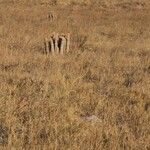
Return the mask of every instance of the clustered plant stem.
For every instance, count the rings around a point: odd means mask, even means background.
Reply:
[[[45,50],[46,54],[50,54],[50,53],[54,54],[55,53],[60,54],[58,53],[63,54],[66,52],[69,52],[70,46],[70,35],[68,32],[67,36],[63,35],[59,35],[58,33],[54,33],[53,36],[52,36],[49,38],[45,38]]]

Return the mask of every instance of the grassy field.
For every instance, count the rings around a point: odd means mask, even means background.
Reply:
[[[126,0],[122,1],[118,0],[47,0],[0,0],[0,150],[111,150],[150,150],[150,4],[149,0]],[[46,55],[44,52],[44,38],[50,36],[53,32],[64,33],[70,33],[71,37],[71,45],[69,53],[62,55]]]

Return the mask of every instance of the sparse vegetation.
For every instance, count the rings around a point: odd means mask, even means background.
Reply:
[[[150,44],[150,4],[148,0],[128,0],[124,1],[116,0],[109,1],[109,0],[38,0],[1,0],[0,3],[0,102],[0,149],[3,150],[64,150],[111,150],[150,150],[150,127]],[[45,37],[51,36],[54,31],[58,33],[70,33],[71,37],[70,47],[70,51],[63,55],[47,55],[43,54],[45,47],[43,43]]]

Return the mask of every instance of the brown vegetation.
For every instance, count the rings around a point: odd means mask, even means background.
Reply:
[[[149,0],[137,0],[127,1],[114,0],[110,1],[86,0],[22,0],[1,0],[0,3],[0,149],[5,150],[71,150],[150,150],[150,90],[150,12]],[[71,37],[70,49],[69,53],[62,55],[44,55],[44,38],[50,36],[54,31],[58,33],[70,33]]]

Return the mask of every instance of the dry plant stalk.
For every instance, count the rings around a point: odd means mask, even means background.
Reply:
[[[67,47],[66,51],[69,52],[70,42],[70,34],[68,32],[67,37],[67,43],[66,47]]]
[[[59,53],[58,43],[59,37],[58,38],[58,33],[54,34],[55,45],[55,49],[56,53]]]
[[[49,42],[47,38],[45,38],[45,50],[46,54],[49,53]]]
[[[68,32],[67,36],[63,34],[59,35],[58,33],[54,33],[53,36],[52,36],[49,38],[45,38],[45,50],[46,54],[51,54],[49,53],[55,54],[53,53],[60,54],[58,53],[63,54],[66,52],[69,52],[70,46],[70,35]]]

